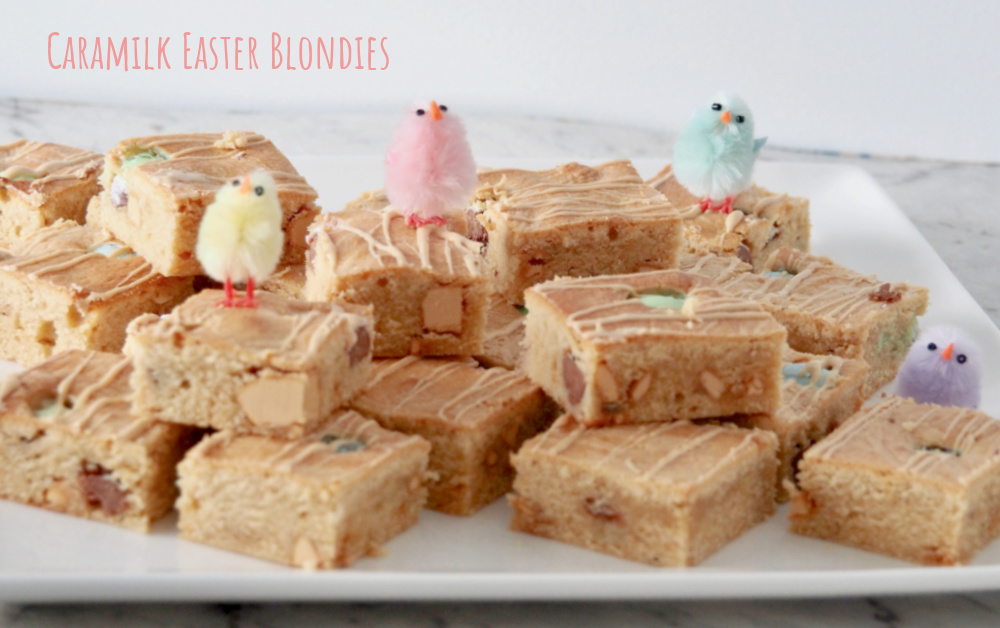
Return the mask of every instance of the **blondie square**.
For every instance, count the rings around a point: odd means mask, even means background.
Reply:
[[[647,183],[665,195],[681,212],[687,252],[695,254],[715,253],[721,255],[734,255],[759,269],[775,250],[784,247],[808,251],[810,235],[809,203],[807,199],[774,193],[755,185],[738,195],[733,202],[734,211],[730,215],[701,210],[698,205],[700,200],[677,182],[669,164]]]
[[[59,219],[64,219],[80,223],[84,222],[88,202],[99,190],[98,177],[101,170],[102,157],[96,153],[62,145],[36,142],[20,139],[12,143],[0,146],[0,242],[11,242],[27,236]]]
[[[523,343],[526,311],[523,307],[510,304],[502,295],[492,294],[489,300],[482,350],[473,357],[488,367],[498,366],[509,369],[519,368],[524,351]]]
[[[199,226],[204,212],[223,183],[257,170],[267,171],[275,179],[282,210],[285,241],[282,263],[300,263],[305,259],[305,231],[320,210],[315,204],[317,194],[282,153],[266,138],[254,132],[228,131],[224,133],[184,134],[133,138],[122,141],[106,155],[101,181],[103,189],[88,207],[87,222],[105,229],[150,261],[159,273],[169,276],[199,275],[204,272],[194,254]]]
[[[287,440],[259,435],[239,435],[227,430],[216,433],[191,450],[179,466],[179,530],[182,538],[306,569],[346,567],[364,555],[377,553],[381,545],[416,523],[427,495],[423,484],[430,447],[423,439],[387,431],[355,412],[341,410],[317,426],[317,430],[299,439]]]
[[[428,482],[428,507],[448,514],[469,515],[509,491],[514,476],[509,457],[523,442],[551,425],[557,409],[537,386],[521,374],[501,368],[483,369],[473,360],[419,358],[412,356],[396,360],[375,361],[372,377],[364,391],[351,402],[351,407],[374,419],[387,429],[420,436],[432,444],[429,469],[434,478]]]
[[[768,432],[682,422],[587,428],[564,415],[546,432],[526,442],[512,460],[517,474],[509,500],[514,510],[511,528],[655,566],[694,566],[774,512],[777,437]]]
[[[195,433],[191,428],[157,422],[149,417],[131,412],[129,379],[132,362],[121,355],[73,350],[58,354],[32,369],[8,376],[0,387],[0,497],[58,512],[118,525],[136,531],[149,532],[150,524],[170,511],[176,498],[175,469],[186,448],[193,444]]]
[[[527,311],[525,337],[527,352],[523,367],[527,375],[580,422],[589,425],[690,419],[776,411],[780,401],[782,353],[787,332],[759,304],[733,297],[711,285],[709,278],[675,271],[651,271],[646,273],[548,281],[525,291]]]
[[[193,293],[193,278],[167,278],[157,273],[147,261],[100,231],[65,220],[59,221],[12,244],[9,250],[0,252],[0,357],[31,367],[57,352],[74,349],[120,352],[125,341],[127,324],[142,313],[165,313]]]
[[[132,380],[136,410],[166,421],[202,427],[296,437],[312,429],[357,392],[368,378],[371,360],[371,308],[349,304],[317,303],[288,299],[262,291],[257,309],[217,307],[224,294],[219,290],[206,290],[191,297],[167,316],[142,316],[129,325],[127,350],[136,362]]]
[[[357,209],[321,215],[309,230],[310,253],[306,267],[305,298],[315,301],[338,299],[353,303],[373,304],[375,313],[375,335],[374,356],[379,357],[403,357],[407,355],[444,356],[470,356],[481,350],[488,297],[487,282],[481,270],[480,244],[442,227],[427,225],[415,229],[406,225],[404,215],[392,208],[384,210]]]
[[[532,285],[560,276],[579,277],[675,267],[682,240],[679,212],[663,195],[644,183],[630,162],[624,159],[593,167],[571,162],[546,171],[530,171],[507,169],[484,171],[479,174],[480,186],[475,195],[474,206],[486,231],[473,237],[485,241],[486,270],[495,290],[513,304],[523,304],[523,291]]]
[[[981,548],[1000,535],[1000,422],[984,414],[970,409],[921,404],[891,396],[851,417],[836,431],[804,454],[797,476],[798,491],[793,496],[789,518],[792,531],[927,565],[966,564]]]
[[[903,282],[884,282],[873,276],[865,276],[834,263],[830,259],[782,247],[775,251],[762,267],[762,274],[743,272],[749,268],[737,260],[708,255],[700,257],[684,256],[681,261],[681,269],[713,277],[721,288],[741,297],[757,301],[788,329],[788,345],[799,351],[820,355],[829,354],[866,361],[870,368],[863,395],[867,397],[894,378],[915,337],[918,317],[926,311],[928,296],[927,288]]]
[[[781,391],[781,405],[774,414],[757,414],[737,417],[734,422],[743,427],[763,429],[775,433],[779,441],[779,466],[777,490],[778,501],[785,501],[789,498],[784,483],[793,480],[795,467],[804,451],[826,436],[861,407],[864,400],[862,394],[868,370],[867,364],[861,360],[846,359],[831,355],[821,356],[806,354],[786,349],[782,373],[784,380]]]

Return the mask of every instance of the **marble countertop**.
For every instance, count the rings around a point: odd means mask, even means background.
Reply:
[[[231,604],[23,605],[0,603],[0,628],[30,626],[228,626],[232,627],[305,626],[533,626],[552,625],[597,626],[802,626],[879,625],[910,628],[948,625],[995,626],[1000,622],[1000,591],[969,594],[811,600],[692,602],[339,604]],[[289,155],[376,156],[385,152],[397,115],[342,113],[303,114],[130,109],[9,99],[0,99],[0,144],[22,137],[64,143],[103,152],[125,137],[176,132],[211,131],[233,128],[254,129],[268,136]],[[996,216],[1000,194],[1000,164],[959,163],[811,153],[767,146],[762,160],[851,164],[867,170],[902,209],[994,322],[1000,326],[1000,274],[995,271],[1000,223]],[[464,118],[474,154],[496,157],[536,157],[557,160],[645,157],[669,160],[673,136],[665,131],[596,124],[574,120],[492,116]]]

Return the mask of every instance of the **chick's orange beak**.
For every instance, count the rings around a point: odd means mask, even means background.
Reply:
[[[953,350],[953,343],[951,343],[942,351],[941,356],[944,360],[950,360]]]
[[[243,179],[238,191],[242,194],[246,194],[250,192],[251,186],[250,176],[246,175]]]
[[[439,107],[435,101],[431,101],[430,106],[430,115],[433,120],[441,120],[443,116],[441,111]]]
[[[727,110],[720,116],[720,120],[725,124],[729,124],[731,120],[731,116],[729,111]]]

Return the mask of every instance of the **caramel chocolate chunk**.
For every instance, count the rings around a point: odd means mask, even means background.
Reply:
[[[430,289],[423,300],[422,305],[423,320],[425,329],[432,332],[461,334],[462,329],[463,307],[463,291],[461,287],[440,287]]]

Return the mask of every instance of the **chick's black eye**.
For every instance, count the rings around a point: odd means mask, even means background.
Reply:
[[[255,194],[259,196],[263,196],[264,190],[263,186],[256,186],[254,189]]]
[[[742,123],[745,121],[745,117],[742,115],[737,115],[735,118],[736,122],[738,123]]]
[[[446,105],[440,105],[439,107],[440,111],[445,112],[449,111]]]
[[[967,356],[963,354],[959,354],[956,359],[959,364],[964,364],[967,360]]]
[[[937,345],[936,344],[932,342],[927,345],[927,349],[931,351],[936,351],[937,347]]]
[[[423,109],[419,109],[415,111],[418,116],[422,116],[425,115],[425,110]]]
[[[719,103],[713,103],[711,107],[713,111],[721,111],[723,106]]]
[[[235,179],[232,183],[233,186],[237,186],[240,184],[240,180],[239,179]]]

